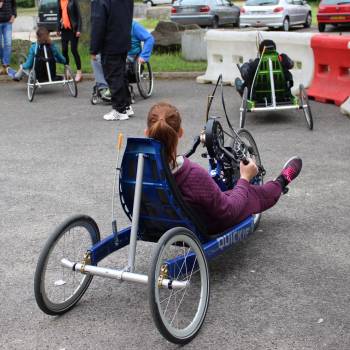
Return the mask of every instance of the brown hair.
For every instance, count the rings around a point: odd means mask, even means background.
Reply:
[[[181,128],[181,117],[178,111],[175,107],[168,103],[164,102],[161,102],[154,105],[150,110],[148,114],[147,122],[148,132],[148,136],[162,142],[165,147],[165,152],[168,163],[170,164],[173,169],[176,165],[176,150],[178,142],[178,134]]]
[[[39,26],[36,32],[38,42],[40,43],[38,44],[50,44],[51,42],[51,40],[48,29],[47,28],[43,26]]]

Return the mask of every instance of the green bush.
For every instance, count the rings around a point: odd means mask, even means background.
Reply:
[[[35,0],[17,0],[16,3],[18,8],[31,8],[35,6]]]

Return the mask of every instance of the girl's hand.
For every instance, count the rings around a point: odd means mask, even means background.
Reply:
[[[81,34],[80,32],[76,32],[76,37],[79,38]]]
[[[241,178],[247,180],[249,183],[258,173],[258,168],[254,161],[255,160],[249,159],[249,163],[246,165],[243,164],[243,162],[240,162],[240,170]]]

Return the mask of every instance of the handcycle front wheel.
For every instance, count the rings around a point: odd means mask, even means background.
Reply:
[[[33,101],[37,86],[36,79],[36,74],[34,69],[32,69],[29,74],[27,84],[27,93],[28,99],[31,103]]]
[[[203,250],[199,241],[192,232],[185,228],[177,227],[168,231],[161,237],[154,251],[152,262],[149,274],[149,299],[150,307],[153,319],[160,333],[169,341],[178,344],[186,344],[194,338],[200,329],[204,321],[208,306],[210,293],[209,280],[209,272],[207,262]],[[175,289],[160,287],[160,283],[163,278],[167,278],[171,281],[187,281],[189,284],[182,289]]]
[[[61,261],[64,258],[72,262],[81,262],[85,254],[89,248],[100,240],[100,235],[98,227],[94,220],[90,217],[82,215],[78,215],[70,218],[61,224],[51,235],[45,245],[39,257],[34,278],[34,291],[36,300],[38,305],[41,310],[50,315],[57,315],[65,313],[69,310],[81,299],[91,282],[93,276],[88,274],[84,274],[72,270],[62,266]]]
[[[135,66],[136,82],[140,95],[145,99],[149,98],[152,94],[153,90],[153,74],[151,66],[149,62],[142,63],[142,64],[138,62],[137,58],[135,61]]]
[[[248,148],[248,156],[253,159],[254,159],[257,166],[261,166],[262,164],[260,155],[258,149],[257,145],[253,137],[249,131],[245,129],[239,129],[237,132],[240,138],[245,144]],[[254,221],[254,230],[256,230],[260,222],[262,213],[258,213],[253,215]],[[259,175],[261,176],[257,176],[252,180],[252,184],[257,185],[262,185],[263,183],[263,175]]]
[[[77,97],[78,93],[77,84],[75,80],[75,77],[71,69],[68,65],[65,65],[64,68],[64,78],[68,87],[69,91],[72,96],[73,97]]]
[[[301,84],[300,83],[299,90],[300,106],[303,110],[306,122],[310,130],[313,130],[313,119],[310,105],[307,93],[303,85]]]
[[[244,128],[245,124],[246,117],[247,111],[248,90],[248,89],[249,88],[245,87],[243,93],[242,97],[242,101],[240,109],[240,128]]]

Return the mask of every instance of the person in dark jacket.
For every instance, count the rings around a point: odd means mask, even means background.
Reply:
[[[12,43],[12,25],[17,15],[16,8],[16,0],[0,0],[0,58],[2,66],[1,71],[0,69],[0,74],[7,74],[7,68],[10,64],[11,57]]]
[[[243,64],[240,69],[243,81],[239,78],[236,78],[235,83],[236,88],[240,95],[243,96],[243,91],[246,86],[248,87],[248,93],[250,93],[256,71],[258,68],[260,59],[263,52],[271,50],[276,51],[276,44],[271,40],[263,40],[259,46],[259,57],[254,60],[250,60],[250,61]],[[281,64],[289,93],[293,85],[293,76],[289,70],[293,68],[294,62],[285,54],[283,53],[279,55],[279,60]]]
[[[82,22],[81,14],[79,5],[78,0],[58,0],[58,17],[57,15],[58,23],[57,34],[61,37],[62,49],[62,53],[66,59],[66,63],[68,66],[69,62],[68,47],[70,41],[71,45],[71,51],[73,55],[76,65],[77,71],[75,79],[78,82],[82,80],[81,59],[78,50],[78,43],[81,32]]]
[[[91,5],[91,36],[90,51],[92,60],[96,60],[96,55],[100,53],[104,76],[111,91],[112,111],[103,116],[105,120],[125,120],[134,114],[131,105],[131,100],[126,73],[126,62],[127,54],[130,48],[131,38],[131,31],[133,12],[133,0],[120,0],[116,1],[110,0],[92,0]]]

